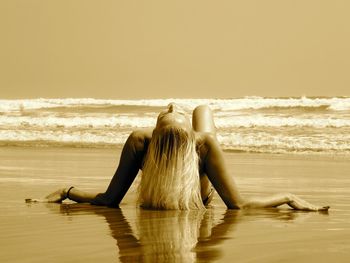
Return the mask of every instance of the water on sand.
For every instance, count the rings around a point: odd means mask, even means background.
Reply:
[[[120,150],[104,149],[38,148],[10,148],[2,147],[0,154],[0,234],[0,261],[5,262],[130,262],[134,261],[161,262],[216,262],[308,262],[312,261],[321,262],[348,262],[350,255],[350,196],[348,192],[350,185],[350,163],[347,157],[252,154],[225,154],[228,167],[235,178],[242,193],[247,196],[263,196],[280,192],[292,192],[314,203],[331,205],[331,210],[325,214],[314,212],[296,212],[287,208],[245,211],[227,210],[219,197],[215,196],[212,206],[205,211],[164,211],[144,210],[136,207],[135,203],[136,193],[134,185],[124,200],[120,210],[83,204],[65,203],[61,204],[25,203],[24,199],[28,197],[40,197],[60,187],[74,185],[82,189],[93,191],[103,191],[108,184],[118,162]]]

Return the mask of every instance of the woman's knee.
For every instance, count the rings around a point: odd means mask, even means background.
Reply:
[[[202,104],[204,105],[200,105],[196,107],[193,111],[193,114],[194,116],[200,114],[198,115],[208,114],[208,113],[212,114],[212,109],[206,104]]]
[[[201,105],[199,106],[198,106],[194,109],[192,119],[192,123],[194,130],[202,132],[211,132],[215,133],[215,127],[212,110],[211,109],[208,105]]]

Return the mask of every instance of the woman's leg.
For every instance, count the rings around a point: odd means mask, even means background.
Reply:
[[[212,133],[214,137],[215,135],[216,137],[216,126],[215,128],[213,113],[209,106],[205,105],[200,105],[195,108],[192,115],[192,125],[194,130],[198,132],[205,132]]]
[[[216,138],[216,128],[214,122],[213,113],[209,106],[205,105],[200,105],[195,108],[192,115],[192,123],[193,129],[197,132],[206,132],[212,134],[212,136]],[[202,174],[200,178],[201,186],[201,193],[202,199],[205,205],[209,204],[213,197],[214,191],[214,190],[206,174]]]

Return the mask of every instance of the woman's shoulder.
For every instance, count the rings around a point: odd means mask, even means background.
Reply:
[[[137,151],[142,151],[147,147],[152,136],[152,130],[150,129],[140,129],[132,132],[129,137],[132,142],[134,146]]]
[[[208,150],[212,147],[215,147],[217,143],[216,135],[214,133],[204,132],[195,132],[196,138],[196,143],[198,151],[202,154],[207,154]]]
[[[195,135],[197,143],[206,144],[210,144],[215,141],[218,139],[216,139],[216,135],[215,133],[207,132],[195,132]]]

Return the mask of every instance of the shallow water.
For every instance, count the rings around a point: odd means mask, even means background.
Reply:
[[[116,209],[71,203],[55,204],[34,203],[26,204],[23,200],[28,197],[40,197],[57,188],[73,184],[82,189],[101,191],[106,187],[118,161],[120,151],[107,149],[19,148],[1,148],[0,155],[0,243],[0,262],[130,262],[134,261],[149,262],[279,262],[348,262],[350,258],[350,194],[350,161],[341,157],[247,154],[236,154],[226,153],[227,164],[244,195],[263,196],[283,191],[292,192],[314,203],[331,205],[330,213],[306,212],[297,212],[287,208],[243,211],[227,210],[217,194],[212,204],[206,211],[166,211],[144,210],[136,207],[134,186],[121,205],[121,209]]]

